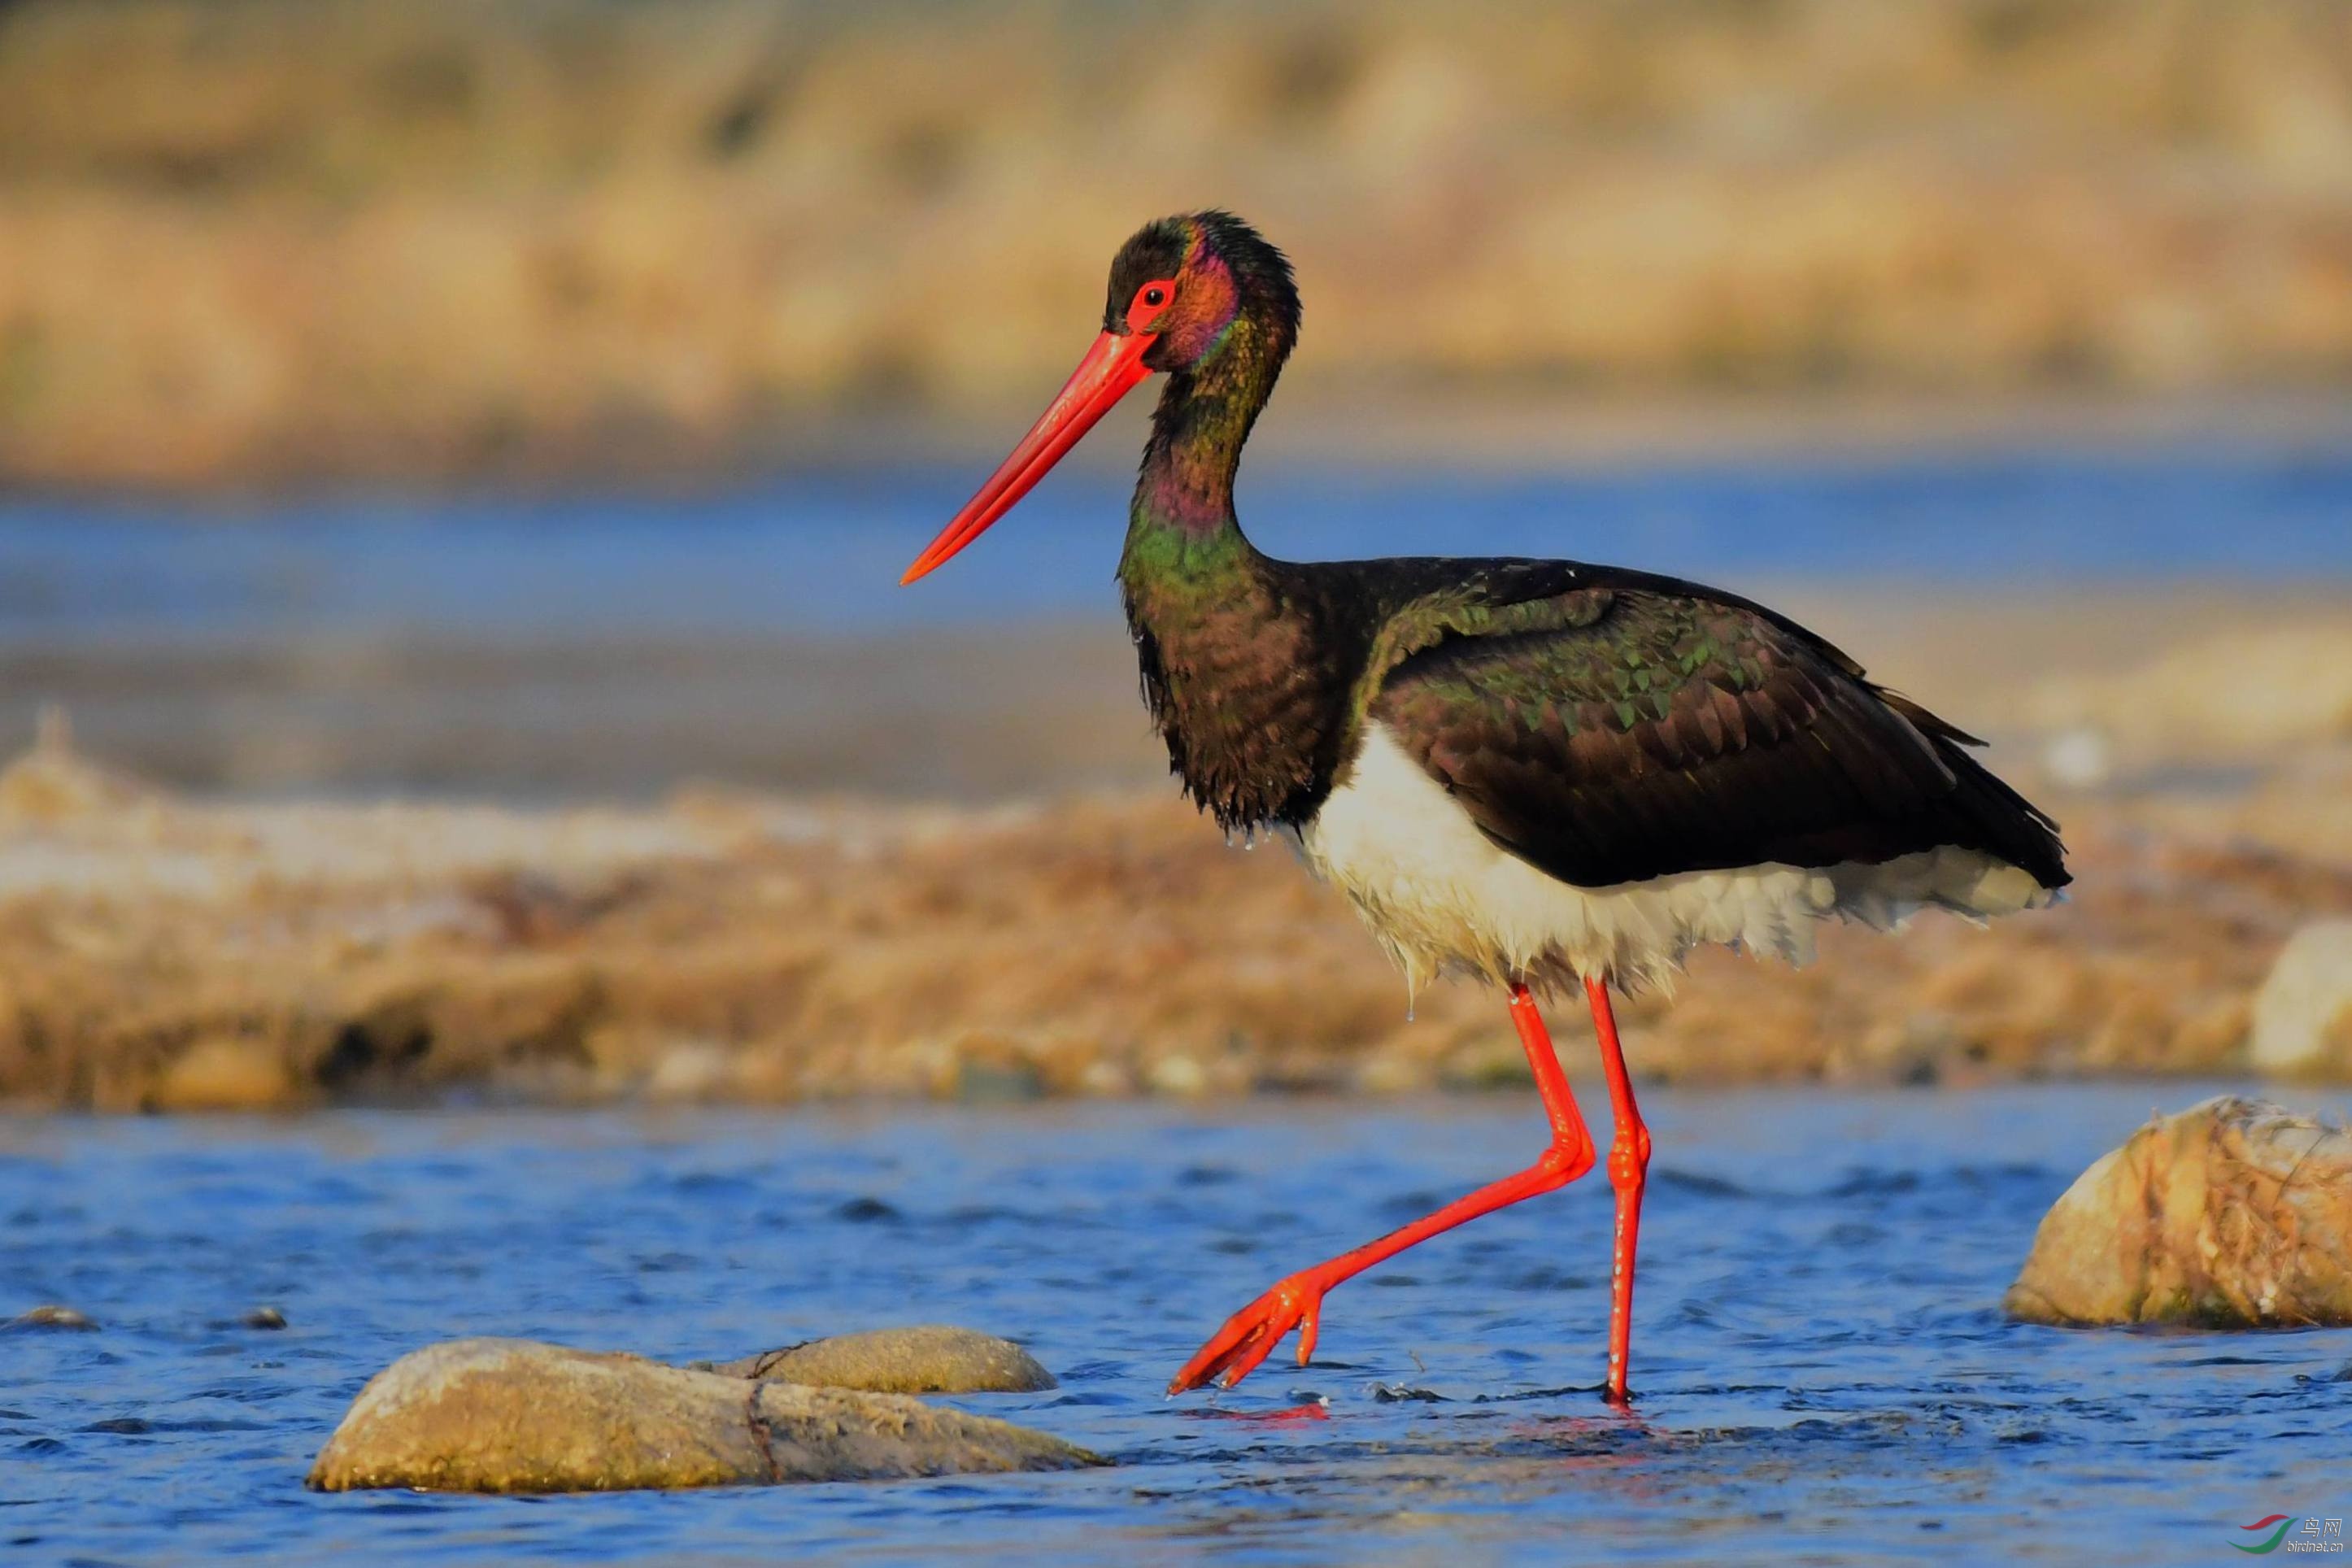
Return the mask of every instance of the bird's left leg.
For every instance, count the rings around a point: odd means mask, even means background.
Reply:
[[[1337,1284],[1430,1237],[1491,1211],[1566,1185],[1590,1170],[1598,1156],[1537,1005],[1524,984],[1514,984],[1510,993],[1510,1010],[1552,1129],[1552,1140],[1537,1162],[1383,1237],[1284,1279],[1229,1320],[1171,1381],[1170,1394],[1194,1389],[1220,1376],[1230,1387],[1256,1368],[1293,1327],[1300,1329],[1298,1361],[1305,1366],[1316,1347],[1322,1295]]]
[[[1612,1258],[1611,1324],[1605,1398],[1620,1406],[1629,1402],[1626,1382],[1630,1348],[1631,1313],[1641,1207],[1651,1150],[1651,1136],[1640,1115],[1618,1037],[1605,980],[1590,977],[1585,981],[1612,1103],[1615,1131],[1607,1163],[1616,1198],[1616,1221]]]

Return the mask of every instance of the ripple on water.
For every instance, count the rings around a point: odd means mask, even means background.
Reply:
[[[1285,1345],[1241,1390],[1165,1399],[1166,1374],[1274,1273],[1357,1243],[1501,1173],[1525,1141],[1528,1108],[1513,1099],[1358,1108],[1291,1102],[1212,1116],[1153,1106],[1035,1107],[869,1117],[348,1113],[294,1121],[22,1121],[0,1166],[0,1277],[26,1298],[65,1300],[100,1321],[97,1333],[0,1335],[0,1493],[9,1541],[49,1557],[466,1562],[501,1549],[557,1560],[977,1555],[1234,1554],[1273,1561],[1426,1553],[1440,1533],[1471,1553],[1584,1558],[1784,1557],[1986,1556],[2179,1555],[2261,1511],[2341,1510],[2352,1336],[2063,1333],[2008,1323],[1996,1302],[2043,1208],[2079,1168],[2144,1120],[2150,1089],[2067,1086],[1957,1093],[1649,1095],[1659,1148],[1643,1230],[1633,1416],[1599,1404],[1612,1205],[1603,1181],[1489,1217],[1328,1297],[1317,1365],[1297,1370]],[[1046,1427],[1120,1458],[1112,1471],[797,1490],[533,1501],[303,1493],[299,1477],[358,1386],[398,1353],[458,1333],[516,1333],[681,1359],[741,1353],[851,1327],[944,1320],[1013,1334],[1060,1373],[1058,1390],[958,1403]],[[235,1325],[257,1300],[283,1306],[288,1327],[261,1334]]]

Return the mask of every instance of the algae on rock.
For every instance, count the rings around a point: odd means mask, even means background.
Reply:
[[[2222,1328],[2352,1323],[2352,1135],[2269,1103],[2224,1095],[2151,1122],[2087,1169],[2049,1211],[2004,1304],[2011,1315],[2031,1321],[2066,1326],[2160,1322]]]

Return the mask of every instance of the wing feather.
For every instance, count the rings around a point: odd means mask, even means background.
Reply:
[[[1878,860],[1947,845],[1983,850],[2020,866],[2053,888],[2067,880],[2053,824],[1965,753],[1970,738],[1909,700],[1872,685],[1850,658],[1795,624],[1747,602],[1665,580],[1542,563],[1505,563],[1398,609],[1374,641],[1358,710],[1381,722],[1452,793],[1492,840],[1552,875],[1582,886],[1606,886],[1679,872],[1769,862],[1811,865]]]

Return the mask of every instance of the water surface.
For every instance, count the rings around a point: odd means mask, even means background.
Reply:
[[[300,495],[238,500],[0,497],[0,750],[28,736],[44,700],[66,705],[87,748],[152,780],[194,790],[569,798],[657,795],[686,777],[758,787],[971,798],[1160,784],[1165,755],[1138,715],[1133,662],[1114,584],[1128,484],[1116,465],[1059,472],[950,569],[902,589],[898,573],[961,501],[986,465],[848,468],[701,494]],[[1848,645],[1881,676],[1937,700],[1946,662],[1929,647],[1913,657],[1896,605],[1986,626],[1971,670],[2025,633],[2011,668],[2126,664],[2161,645],[2260,619],[2340,616],[2352,570],[2352,455],[2218,441],[2157,451],[1678,461],[1541,473],[1254,463],[1238,499],[1258,543],[1300,560],[1422,552],[1580,557],[1689,576],[1774,603]],[[1953,716],[2000,739],[1998,710]]]
[[[861,634],[1113,614],[1112,584],[1131,480],[1094,468],[1054,475],[983,542],[911,593],[896,579],[986,472],[932,465],[829,471],[701,495],[293,496],[263,500],[0,499],[0,644],[339,637],[408,632],[518,637]],[[2041,452],[1823,461],[1685,462],[1557,474],[1255,465],[1243,476],[1236,504],[1261,548],[1301,560],[1423,553],[1568,557],[1667,572],[1731,587],[1793,577],[2015,585],[2213,580],[2256,585],[2352,578],[2352,455],[2217,443],[2157,453]]]
[[[11,1562],[465,1562],[504,1552],[545,1561],[912,1561],[953,1552],[1022,1560],[1444,1561],[2221,1561],[2240,1524],[2271,1514],[2352,1515],[2352,1333],[2064,1332],[2007,1323],[1996,1305],[2047,1203],[2158,1105],[2177,1109],[2202,1089],[2132,1084],[1924,1092],[1651,1092],[1657,1152],[1637,1316],[1634,1420],[1600,1404],[1611,1197],[1599,1177],[1432,1242],[1331,1295],[1318,1365],[1271,1363],[1234,1393],[1167,1400],[1160,1389],[1202,1334],[1279,1274],[1388,1228],[1535,1153],[1540,1119],[1517,1097],[1369,1105],[1263,1102],[1226,1110],[1121,1105],[878,1114],[340,1112],[290,1121],[29,1121],[0,1124],[0,1305],[63,1300],[100,1319],[100,1331],[0,1334],[0,1539]],[[950,1320],[1019,1337],[1062,1376],[1058,1391],[964,1402],[1062,1434],[1119,1460],[1103,1472],[694,1493],[520,1500],[305,1492],[301,1474],[368,1375],[407,1349],[459,1333],[516,1334],[673,1358],[730,1356],[846,1328]],[[283,1332],[235,1326],[260,1302],[285,1310]]]

